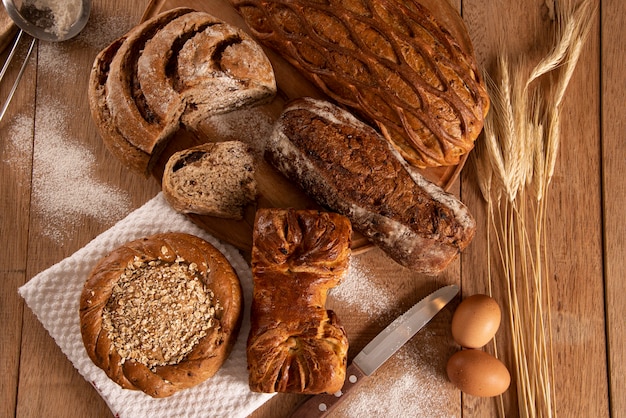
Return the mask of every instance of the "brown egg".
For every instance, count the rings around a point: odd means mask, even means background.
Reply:
[[[493,356],[481,350],[468,349],[459,351],[452,355],[448,362],[446,371],[451,382],[464,393],[475,396],[484,397],[491,397],[499,395],[506,391],[510,384],[510,373],[504,364],[499,360]]]
[[[466,298],[458,306],[453,316],[451,326],[452,335],[455,341],[463,347],[470,348],[481,348],[493,338],[499,327],[501,319],[501,311],[499,305],[492,297],[481,294],[477,294]]]

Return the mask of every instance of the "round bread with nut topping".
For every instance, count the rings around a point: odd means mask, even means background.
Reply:
[[[215,374],[229,355],[237,337],[242,319],[242,293],[238,276],[226,258],[211,244],[196,236],[180,233],[163,233],[133,241],[114,250],[96,265],[85,283],[80,300],[80,327],[85,348],[91,360],[124,389],[140,390],[155,398],[167,397],[180,390],[197,385]]]

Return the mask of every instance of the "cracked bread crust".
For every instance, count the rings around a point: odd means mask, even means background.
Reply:
[[[266,158],[287,177],[296,183],[320,204],[349,218],[354,229],[360,232],[401,265],[422,273],[432,275],[439,273],[472,241],[475,231],[475,223],[467,208],[458,199],[422,177],[416,170],[412,169],[376,131],[358,120],[348,112],[328,102],[304,98],[290,102],[279,119],[266,148]]]
[[[87,353],[91,360],[122,388],[142,391],[155,398],[167,397],[181,390],[198,384],[214,375],[229,355],[236,340],[242,320],[242,294],[239,279],[227,260],[215,247],[198,237],[180,233],[163,233],[130,242],[114,250],[97,264],[86,281],[81,295],[79,314],[82,339]],[[138,311],[131,317],[140,316],[140,312],[157,309],[157,313],[144,317],[147,322],[142,328],[150,332],[110,331],[124,325],[111,325],[112,311],[117,303],[137,303],[138,299],[132,289],[141,285],[132,279],[159,280],[161,290],[170,280],[175,280],[174,286],[166,293],[145,298],[145,304],[152,306],[162,298],[168,297],[177,302],[170,305],[157,304],[156,309],[143,305],[132,307]],[[163,328],[161,317],[184,318],[188,315],[178,310],[186,308],[179,291],[190,288],[197,293],[198,284],[190,286],[192,280],[201,282],[207,293],[199,296],[200,302],[209,304],[200,318],[195,319],[204,330],[196,336],[191,335],[186,345],[167,337],[168,333],[180,328],[184,335],[185,323]],[[146,350],[129,349],[151,345],[159,351],[148,350],[148,356],[153,358],[150,363],[144,362]],[[139,338],[141,342],[115,340],[129,334]],[[173,360],[160,356],[168,349],[174,351]],[[175,341],[175,346],[162,346],[169,340]],[[196,305],[188,308],[200,312],[204,311]],[[128,294],[126,298],[120,296],[123,287]],[[162,323],[152,325],[154,319]],[[136,355],[128,354],[139,351]]]

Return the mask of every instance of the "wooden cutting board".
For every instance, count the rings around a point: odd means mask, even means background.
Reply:
[[[260,112],[273,122],[279,117],[286,102],[292,98],[303,97],[327,98],[327,97],[305,78],[293,67],[271,50],[265,49],[274,69],[279,93],[271,103],[255,108],[255,112]],[[296,185],[291,183],[276,170],[261,158],[257,171],[260,196],[256,207],[292,207],[301,209],[310,208],[320,208]],[[206,216],[190,215],[191,219],[202,228],[218,238],[233,245],[248,255],[252,245],[252,231],[255,213],[255,208],[249,208],[242,221],[228,220]],[[146,20],[164,11],[177,7],[187,7],[206,12],[230,24],[250,32],[246,24],[227,0],[153,0],[148,5],[141,20]],[[224,133],[208,122],[201,126],[198,132],[180,131],[167,147],[153,172],[157,180],[161,180],[166,162],[173,153],[205,142],[226,140]],[[465,162],[467,154],[460,164],[455,166],[422,170],[423,175],[445,189],[449,189],[456,180]],[[362,235],[354,233],[352,247],[354,254],[366,251],[373,246]],[[246,132],[241,132],[240,140],[252,137]],[[247,129],[257,129],[252,123]]]

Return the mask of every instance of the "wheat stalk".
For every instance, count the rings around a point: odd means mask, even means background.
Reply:
[[[576,7],[563,7],[560,16],[561,26],[553,49],[528,72],[529,65],[523,56],[511,63],[505,54],[500,54],[495,75],[485,75],[492,103],[491,109],[485,120],[483,136],[471,158],[477,174],[478,184],[487,204],[488,232],[489,293],[493,293],[493,284],[500,279],[503,286],[510,337],[511,358],[517,394],[519,415],[523,417],[557,417],[557,407],[554,394],[554,380],[548,255],[549,246],[546,228],[547,196],[555,168],[560,141],[560,108],[568,85],[591,27],[596,8],[591,0],[584,0]],[[492,274],[492,245],[503,266],[500,274]],[[500,414],[504,415],[503,402],[500,398]],[[540,82],[548,76],[549,83]]]

